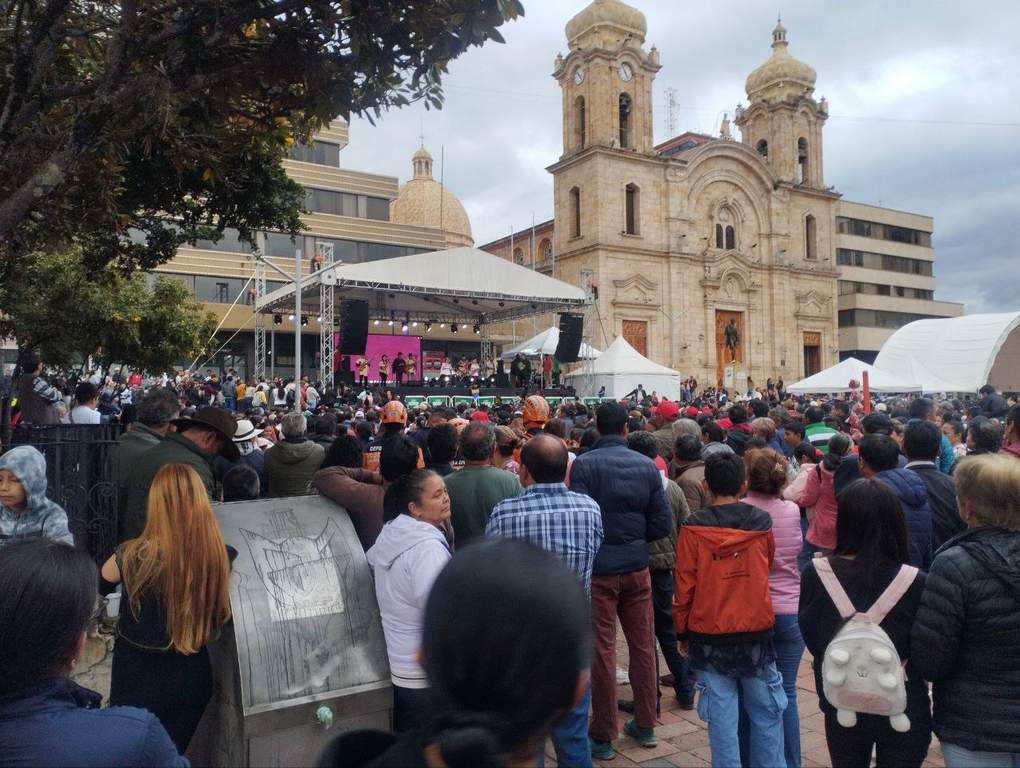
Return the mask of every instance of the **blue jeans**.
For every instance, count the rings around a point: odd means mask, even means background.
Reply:
[[[236,410],[236,397],[224,397],[224,403],[225,409],[232,412]]]
[[[708,725],[713,766],[726,767],[739,766],[741,762],[738,731],[739,709],[738,686],[743,695],[743,708],[750,721],[749,763],[756,768],[782,768],[785,764],[783,737],[783,713],[787,705],[782,679],[774,663],[769,663],[756,677],[734,678],[704,670],[697,670],[699,698],[697,707],[699,715]]]
[[[556,752],[558,765],[573,768],[592,768],[592,762],[588,731],[588,718],[591,700],[591,689],[590,681],[586,692],[580,703],[563,718],[550,734]],[[544,768],[545,752],[540,752],[536,768]]]
[[[781,676],[788,703],[783,715],[784,751],[786,768],[801,768],[800,730],[797,697],[797,674],[805,646],[799,627],[796,614],[775,615],[774,645],[777,657],[776,666]],[[746,712],[742,706],[739,719],[740,737],[741,763],[745,768],[749,768],[750,723]],[[743,695],[739,699],[743,704]]]
[[[947,768],[1020,768],[1020,754],[977,751],[969,750],[954,744],[943,742],[941,746]]]

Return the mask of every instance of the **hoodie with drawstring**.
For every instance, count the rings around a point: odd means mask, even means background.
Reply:
[[[403,688],[422,689],[428,687],[426,675],[416,659],[423,629],[425,605],[434,580],[452,556],[444,534],[439,528],[401,513],[393,520],[385,524],[375,543],[365,554],[374,573],[376,594],[381,616],[393,684]]]
[[[46,497],[47,483],[45,458],[38,450],[30,446],[17,446],[0,457],[0,470],[7,470],[17,477],[25,489],[27,503],[24,509],[19,511],[0,504],[0,546],[25,538],[42,537],[69,544],[75,543],[69,530],[67,515],[61,507]]]

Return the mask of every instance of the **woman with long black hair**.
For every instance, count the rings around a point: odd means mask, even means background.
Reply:
[[[836,710],[823,694],[822,662],[827,646],[845,622],[818,575],[817,560],[802,572],[799,611],[799,625],[805,642],[814,659],[815,680],[821,709],[824,714],[826,738],[833,768],[868,768],[874,749],[878,768],[908,768],[920,766],[925,759],[931,737],[930,703],[927,686],[914,671],[912,663],[911,629],[924,587],[925,575],[918,571],[905,593],[880,623],[906,665],[906,713],[910,729],[903,733],[893,729],[889,717],[857,713],[855,726],[845,727],[838,722]],[[839,496],[834,553],[825,560],[857,611],[868,611],[910,561],[905,520],[898,497],[885,483],[876,479],[860,479],[850,484]]]

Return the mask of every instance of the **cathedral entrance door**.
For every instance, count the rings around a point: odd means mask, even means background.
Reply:
[[[803,332],[803,346],[804,376],[807,377],[813,375],[821,370],[821,358],[820,354],[821,340],[821,333],[817,332]]]
[[[646,358],[648,354],[647,345],[647,335],[648,325],[647,321],[622,320],[622,334],[625,340],[637,351]]]
[[[744,330],[744,313],[739,311],[716,310],[715,317],[716,376],[716,387],[724,388],[724,376],[726,366],[743,362]]]

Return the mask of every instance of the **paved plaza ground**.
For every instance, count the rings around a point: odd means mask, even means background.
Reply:
[[[695,712],[678,709],[671,689],[663,685],[662,711],[656,728],[659,744],[655,749],[643,749],[631,737],[623,736],[613,743],[618,755],[612,761],[596,761],[596,765],[614,768],[636,766],[644,768],[701,768],[712,765],[707,728]],[[798,702],[801,721],[802,760],[804,768],[827,768],[830,764],[825,742],[823,717],[820,713],[809,656],[805,655],[798,676]],[[75,678],[80,684],[98,691],[106,697],[109,689],[110,661],[112,650],[112,639],[108,634],[90,638],[84,658],[80,661]],[[944,768],[942,753],[938,742],[934,738],[924,768]],[[618,665],[624,669],[627,664],[627,649],[620,631],[618,643]],[[556,766],[555,755],[550,741],[547,745],[547,766]],[[626,699],[633,698],[629,685],[619,685],[619,697]],[[631,717],[620,712],[620,728]],[[660,658],[660,669],[666,670],[665,663]]]

